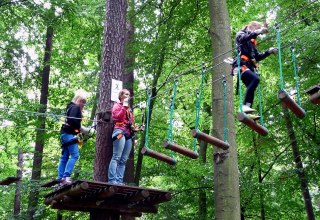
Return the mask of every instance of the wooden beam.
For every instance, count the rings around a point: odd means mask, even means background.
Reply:
[[[141,150],[141,152],[142,154],[153,158],[167,163],[171,165],[175,165],[176,164],[176,160],[173,158],[159,152],[151,150],[151,149],[144,147]]]
[[[111,187],[104,188],[97,196],[98,199],[103,199],[113,196],[118,190],[119,189],[115,186],[109,186]]]
[[[148,190],[139,190],[141,191],[137,191],[134,195],[130,196],[127,198],[126,199],[130,202],[134,202],[142,200],[148,197],[150,194]]]
[[[268,134],[268,130],[264,127],[256,123],[253,119],[249,118],[248,117],[245,113],[240,113],[242,112],[238,113],[238,120],[243,123],[247,125],[250,128],[258,133],[263,136],[266,136]]]
[[[61,182],[61,180],[55,179],[54,179],[40,186],[43,187],[50,187],[55,185]]]
[[[314,86],[313,86],[309,88],[306,90],[304,91],[307,93],[310,95],[311,95],[318,92],[320,89],[320,85],[316,85]]]
[[[172,198],[172,194],[170,193],[166,193],[155,197],[149,197],[144,201],[142,202],[149,205],[155,205],[161,203],[170,201]]]
[[[226,150],[230,147],[229,144],[221,140],[207,134],[200,131],[196,129],[193,129],[192,132],[192,136],[196,138],[206,142],[220,148],[224,150]]]
[[[7,178],[1,181],[0,180],[0,185],[10,185],[12,183],[16,182],[21,178],[15,177],[7,177]]]
[[[278,97],[284,105],[290,109],[298,118],[304,118],[306,114],[304,110],[292,99],[291,98],[285,91],[279,91],[278,93]]]
[[[58,205],[60,209],[64,210],[70,208],[78,209],[79,211],[84,210],[95,210],[97,209],[104,210],[123,211],[121,212],[127,211],[131,213],[141,212],[152,213],[157,213],[158,210],[156,206],[146,204],[142,205],[138,205],[134,203],[130,204],[126,203],[118,203],[114,201],[111,201],[107,200],[103,201],[85,200],[74,199],[74,198],[65,195],[61,200],[61,202],[56,201],[58,200],[52,200],[61,204],[61,206],[57,204],[55,204],[55,208],[51,202],[51,206],[56,209]]]
[[[309,99],[311,102],[311,103],[316,104],[320,104],[320,92],[316,93],[315,93],[310,96]]]
[[[170,141],[165,140],[163,143],[163,147],[167,149],[169,149],[176,152],[188,157],[192,159],[197,159],[199,155],[195,152],[191,150],[173,143],[168,142]]]
[[[83,182],[79,184],[77,184],[74,186],[65,186],[68,187],[72,187],[68,190],[66,190],[59,193],[59,191],[53,196],[46,199],[45,202],[46,205],[50,204],[52,200],[54,200],[58,201],[62,199],[65,195],[70,196],[74,196],[79,195],[87,189],[89,188],[89,184],[87,182]]]

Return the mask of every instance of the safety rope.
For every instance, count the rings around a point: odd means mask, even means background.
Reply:
[[[293,67],[294,69],[295,85],[297,93],[297,99],[299,106],[301,106],[300,97],[300,95],[298,83],[298,77],[296,65],[296,61],[294,51],[294,46],[291,46],[290,49],[292,56]]]
[[[149,91],[147,94],[147,110],[146,121],[146,125],[145,132],[146,130],[145,137],[145,148],[148,148],[148,138],[149,122],[150,106],[151,95]]]
[[[227,135],[228,131],[227,124],[227,105],[226,101],[228,100],[226,100],[227,94],[227,83],[225,79],[222,81],[223,87],[223,103],[224,119],[224,142],[228,143],[228,139]]]
[[[170,113],[170,120],[168,132],[168,136],[167,141],[168,139],[168,143],[171,143],[172,139],[173,121],[174,107],[176,94],[177,86],[177,80],[174,80],[174,83],[173,94],[171,98]]]
[[[279,25],[276,26],[277,38],[278,54],[279,61],[280,75],[280,87],[281,91],[284,91],[284,84],[282,71],[282,67],[281,52],[280,37],[280,29]]]
[[[240,108],[240,112],[243,113],[242,104],[243,106],[242,101],[242,95],[241,80],[241,73],[240,58],[240,53],[241,55],[240,49],[238,53],[237,51],[237,66],[238,70],[237,68],[238,78],[238,86],[239,96]]]
[[[202,76],[199,91],[196,92],[196,117],[195,128],[198,133],[199,131],[199,127],[200,115],[201,103],[202,95],[204,84],[204,78],[205,68],[203,65],[202,70]],[[197,152],[197,146],[196,148],[197,138],[194,138],[194,152]]]
[[[260,122],[261,126],[264,126],[264,122],[262,112],[263,114],[262,109],[262,99],[260,85],[259,83],[258,88],[258,92],[259,106],[260,118]]]

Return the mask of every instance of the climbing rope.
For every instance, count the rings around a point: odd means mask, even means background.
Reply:
[[[173,131],[172,133],[173,127],[173,119],[174,107],[176,94],[177,86],[177,79],[176,81],[175,79],[174,84],[173,94],[171,98],[170,113],[170,120],[168,132],[168,137],[167,139],[169,143],[172,141],[172,135]]]
[[[264,122],[262,112],[263,114],[262,109],[262,99],[260,85],[259,83],[258,88],[258,92],[259,106],[260,118],[260,122],[261,126],[264,126]]]
[[[281,52],[280,37],[280,29],[279,25],[276,26],[277,38],[278,54],[279,60],[280,76],[280,88],[283,92],[284,90],[284,83],[282,71],[282,67]]]
[[[296,61],[294,51],[294,46],[291,46],[290,49],[292,55],[292,59],[294,71],[295,85],[297,93],[297,99],[299,106],[301,106],[300,97],[300,95],[298,83],[298,78],[296,65]]]
[[[150,106],[151,95],[149,91],[147,94],[147,112],[146,121],[146,125],[145,132],[146,130],[145,139],[145,148],[148,148],[148,138],[149,122]]]
[[[238,53],[237,51],[237,64],[238,70],[237,68],[238,78],[238,86],[239,96],[240,108],[240,112],[243,113],[242,104],[242,95],[241,80],[241,73],[240,58],[240,52],[241,54],[240,50]]]
[[[202,74],[200,86],[199,91],[196,92],[196,117],[195,128],[198,133],[199,130],[200,112],[201,106],[201,102],[203,89],[204,85],[204,80],[205,68],[203,65],[202,70]],[[197,146],[196,148],[197,138],[194,138],[194,152],[197,152]]]

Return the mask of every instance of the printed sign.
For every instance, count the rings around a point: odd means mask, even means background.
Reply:
[[[118,96],[120,91],[122,90],[123,86],[123,82],[118,80],[112,79],[111,95],[111,100],[117,102],[119,101]]]

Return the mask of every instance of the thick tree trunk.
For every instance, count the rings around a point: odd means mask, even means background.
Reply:
[[[16,184],[15,196],[14,203],[14,216],[16,216],[16,217],[20,214],[21,204],[21,191],[20,191],[22,184],[21,185],[22,180],[23,162],[23,153],[22,149],[19,149],[18,152],[18,165],[17,174],[17,178],[19,178],[19,179]]]
[[[44,113],[47,111],[48,93],[50,66],[51,54],[53,42],[53,27],[48,26],[46,32],[46,41],[44,59],[44,67],[42,73],[42,80],[41,89],[40,102],[39,113]],[[39,122],[38,129],[36,135],[36,140],[34,156],[33,162],[32,175],[31,180],[40,180],[41,174],[43,154],[44,142],[45,126],[46,116],[40,115],[38,117],[38,124]],[[31,190],[29,195],[28,210],[29,219],[33,219],[33,215],[35,214],[36,208],[38,202],[39,190],[39,186],[35,184],[35,185],[31,186]]]
[[[230,145],[228,152],[215,148],[214,175],[214,187],[215,209],[215,218],[218,220],[230,219],[231,220],[240,219],[240,203],[239,180],[238,162],[235,137],[233,90],[233,79],[227,76],[227,94],[226,101],[227,99],[226,117],[228,131],[227,136],[227,140]],[[224,115],[222,77],[224,75],[229,75],[230,71],[230,65],[226,64],[218,65],[217,64],[222,62],[226,57],[231,56],[231,38],[229,17],[227,8],[227,4],[225,0],[209,0],[210,22],[211,20],[210,30],[210,34],[212,42],[213,57],[217,56],[229,51],[230,52],[213,60],[213,65],[214,67],[212,73],[212,96],[213,136],[224,141]]]
[[[125,73],[123,77],[124,88],[127,88],[130,92],[133,97],[134,95],[133,86],[134,78],[134,74],[133,69],[135,61],[135,57],[134,50],[130,48],[132,48],[132,43],[134,39],[134,28],[133,19],[129,20],[127,20],[126,31],[125,45],[126,45],[126,53],[125,68]],[[127,162],[125,173],[124,180],[126,183],[133,183],[134,181],[134,143],[128,159]],[[130,15],[135,13],[134,12],[134,0],[128,0],[129,9],[129,16],[127,17],[131,17]],[[130,104],[132,109],[132,107],[134,98],[133,100],[132,98]],[[128,219],[133,219],[133,217],[128,217],[125,219],[130,220]],[[136,121],[136,116],[135,119]]]
[[[112,79],[121,80],[124,74],[125,52],[125,30],[126,22],[127,0],[106,0],[106,13],[104,29],[104,42],[102,60],[102,64],[100,76],[100,85],[99,94],[100,100],[99,107],[99,111],[111,110],[113,104],[111,100],[111,83]],[[97,127],[96,144],[94,167],[94,181],[107,181],[107,169],[112,156],[112,149],[113,147],[111,138],[112,130],[112,123],[98,123]],[[115,213],[94,211],[90,213],[90,219],[119,219],[119,215]]]
[[[288,133],[290,140],[295,164],[299,179],[300,185],[300,189],[301,189],[304,200],[308,220],[315,220],[315,217],[312,205],[312,202],[308,187],[308,184],[306,174],[304,170],[299,148],[296,138],[289,112],[287,108],[283,106],[284,117],[286,124]]]

